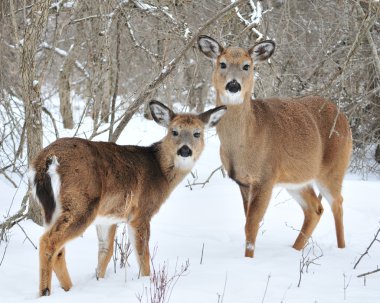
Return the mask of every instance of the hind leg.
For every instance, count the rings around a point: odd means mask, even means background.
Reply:
[[[344,248],[345,246],[344,232],[343,215],[343,198],[341,194],[341,187],[342,181],[336,181],[332,183],[322,180],[317,183],[318,187],[322,194],[326,199],[329,203],[333,213],[335,224],[337,243],[338,248]]]
[[[40,239],[40,249],[39,253],[40,261],[40,296],[46,296],[50,295],[51,289],[51,283],[53,268],[56,270],[59,279],[64,288],[70,288],[71,281],[69,278],[63,255],[59,255],[67,241],[77,237],[82,234],[95,218],[94,208],[90,204],[87,211],[86,209],[84,213],[77,210],[68,210],[60,215],[52,226],[44,233]]]
[[[107,266],[113,254],[114,245],[114,241],[116,230],[116,224],[112,225],[97,225],[96,227],[99,244],[98,257],[98,264],[96,272],[97,279],[104,278]]]
[[[334,218],[336,231],[337,242],[338,248],[345,248],[344,228],[343,221],[343,209],[342,205],[343,203],[343,199],[341,195],[338,195],[340,196],[336,198],[331,205],[332,210]]]
[[[71,278],[70,277],[67,269],[65,257],[65,248],[63,247],[58,253],[56,257],[54,262],[53,269],[59,281],[62,288],[66,291],[68,291],[72,286]]]
[[[63,268],[62,254],[60,257],[59,254],[65,244],[69,239],[65,233],[67,222],[66,224],[67,219],[66,216],[60,216],[57,220],[53,225],[40,239],[39,257],[40,261],[40,296],[46,296],[50,295],[51,289],[51,284],[53,268],[57,271],[59,275],[58,278],[61,283],[60,277],[65,280],[65,269],[67,272],[67,267]]]
[[[303,249],[318,223],[323,212],[323,208],[321,202],[317,197],[312,187],[308,186],[302,189],[292,190],[287,190],[290,195],[299,203],[304,213],[304,220],[303,225],[299,234],[293,246],[297,250]]]

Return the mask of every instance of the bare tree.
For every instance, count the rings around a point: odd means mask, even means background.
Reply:
[[[131,0],[94,1],[90,0],[11,0],[0,2],[0,118],[4,123],[0,123],[0,172],[12,186],[19,186],[19,180],[26,172],[29,162],[43,146],[55,138],[62,128],[73,128],[73,135],[94,138],[107,131],[110,141],[116,142],[132,116],[143,108],[150,96],[160,99],[167,104],[198,111],[215,101],[210,81],[211,66],[199,53],[193,42],[200,33],[211,35],[227,45],[242,45],[249,47],[263,39],[275,39],[276,51],[270,63],[258,67],[254,94],[258,97],[281,96],[299,96],[318,94],[333,100],[350,119],[355,145],[351,169],[364,175],[374,172],[380,174],[380,112],[379,49],[380,41],[379,4],[375,1],[293,0],[245,1]],[[87,118],[93,118],[90,132],[83,127]],[[53,102],[55,94],[59,97],[60,105]],[[31,213],[39,213],[32,202]]]
[[[43,133],[41,116],[42,114],[41,83],[41,79],[38,74],[36,68],[36,58],[37,48],[47,23],[48,15],[51,4],[51,0],[42,0],[34,3],[29,15],[30,21],[26,28],[22,45],[21,60],[21,65],[20,69],[21,73],[23,96],[23,100],[25,108],[25,118],[28,158],[29,163],[33,160],[42,149],[43,145],[42,140]],[[35,223],[42,225],[42,218],[40,208],[33,199],[30,199],[29,216]]]

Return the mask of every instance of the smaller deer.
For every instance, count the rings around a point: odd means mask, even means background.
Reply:
[[[220,106],[198,115],[186,114],[176,114],[158,101],[151,101],[149,105],[154,121],[168,129],[167,135],[161,140],[148,147],[134,146],[123,146],[107,142],[94,142],[78,138],[65,138],[57,140],[42,150],[33,162],[30,169],[30,178],[33,194],[42,207],[46,230],[40,240],[40,284],[39,289],[41,297],[50,295],[52,274],[53,269],[63,289],[67,291],[73,286],[66,266],[65,255],[65,244],[70,240],[82,234],[90,224],[95,221],[99,243],[97,274],[97,278],[103,278],[112,255],[116,224],[122,222],[127,222],[131,241],[134,246],[142,275],[150,275],[149,253],[150,220],[178,184],[190,171],[204,148],[204,128],[216,125],[226,111],[226,106]]]
[[[230,47],[224,48],[215,40],[207,36],[199,36],[198,45],[201,51],[215,63],[212,78],[216,93],[216,105],[228,105],[228,110],[216,129],[221,143],[220,152],[222,162],[229,175],[240,187],[246,219],[245,231],[246,235],[246,245],[245,256],[253,258],[258,229],[269,203],[274,185],[283,186],[301,206],[304,213],[304,223],[293,247],[298,250],[302,250],[318,223],[323,212],[321,201],[323,195],[330,204],[334,216],[338,248],[345,248],[341,187],[352,150],[352,141],[351,132],[347,118],[339,110],[335,104],[319,96],[310,96],[296,99],[284,98],[251,99],[254,82],[254,68],[255,64],[268,59],[274,52],[275,44],[272,40],[263,41],[247,49],[240,47]],[[314,183],[322,195],[318,199],[313,188]]]

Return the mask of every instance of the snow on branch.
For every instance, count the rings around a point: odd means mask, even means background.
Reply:
[[[41,45],[40,43],[40,48],[48,49],[53,51],[57,54],[62,57],[66,57],[70,54],[68,52],[62,49],[55,47],[52,46],[45,42],[44,41]],[[82,72],[86,78],[89,78],[90,76],[88,72],[82,64],[77,60],[76,61],[75,59],[74,64],[78,70]]]
[[[84,21],[87,21],[98,18],[109,19],[109,25],[106,27],[109,28],[115,16],[125,5],[129,3],[129,0],[122,0],[124,1],[120,1],[120,2],[113,11],[108,14],[100,14],[92,15],[76,19],[70,21],[70,24],[73,24]]]
[[[263,11],[263,7],[262,6],[261,1],[257,1],[256,5],[253,0],[249,0],[249,2],[252,12],[248,15],[250,16],[249,20],[245,18],[244,17],[240,12],[238,6],[235,7],[235,10],[236,14],[241,21],[241,22],[247,27],[242,31],[251,30],[256,34],[258,38],[255,40],[258,41],[262,40],[264,36],[261,32],[256,29],[257,26],[261,24],[263,15],[268,12],[272,10],[271,9]],[[233,3],[237,0],[231,0],[232,4]]]
[[[169,11],[168,7],[166,6],[159,6],[157,7],[153,5],[147,3],[141,0],[132,0],[136,7],[140,9],[142,11],[147,14],[151,14],[151,15],[161,19],[163,15],[169,23],[175,26],[174,27],[173,29],[177,29],[181,32],[179,36],[183,36],[186,42],[191,38],[192,34],[192,33],[187,23],[183,22],[182,22],[174,17],[173,16]]]
[[[149,11],[156,11],[157,9],[157,7],[149,4],[147,4],[143,1],[137,0],[132,0],[132,1],[139,9]]]
[[[119,124],[111,136],[111,142],[116,142],[120,135],[122,131],[125,127],[133,115],[138,109],[146,100],[150,95],[155,88],[172,72],[178,63],[184,56],[186,52],[193,46],[197,38],[207,27],[218,19],[225,14],[243,2],[243,0],[237,0],[237,1],[227,6],[218,12],[212,17],[200,26],[195,34],[191,38],[187,43],[179,52],[176,57],[171,60],[151,82],[145,86],[138,95],[128,107]]]

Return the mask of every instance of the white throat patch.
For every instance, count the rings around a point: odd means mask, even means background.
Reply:
[[[222,93],[221,98],[221,100],[223,104],[228,105],[237,105],[243,103],[244,99],[241,93],[242,92],[232,93],[227,91],[224,95]]]
[[[190,171],[193,167],[195,163],[194,158],[190,156],[191,157],[184,157],[177,155],[176,154],[175,161],[175,167],[181,170]]]

